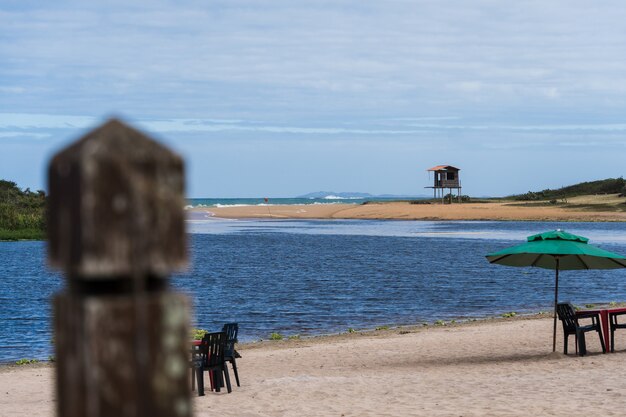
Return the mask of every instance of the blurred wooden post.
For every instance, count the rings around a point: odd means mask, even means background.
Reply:
[[[184,169],[182,159],[171,151],[139,132],[116,120],[110,120],[54,156],[49,167],[49,263],[65,272],[68,286],[65,291],[55,297],[54,304],[58,415],[65,417],[132,417],[191,416],[188,381],[188,303],[185,297],[168,290],[168,274],[186,266],[186,249],[184,223]]]

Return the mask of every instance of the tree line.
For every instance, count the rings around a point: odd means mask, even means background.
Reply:
[[[43,239],[45,235],[46,225],[46,195],[43,190],[33,191],[29,189],[21,190],[15,182],[4,180],[0,180],[0,240],[37,239]]]
[[[609,194],[620,194],[626,197],[626,181],[621,177],[619,178],[612,178],[601,180],[585,182],[556,189],[548,189],[534,192],[530,191],[523,194],[513,195],[507,198],[520,201],[530,201],[545,200],[569,198],[584,195]]]

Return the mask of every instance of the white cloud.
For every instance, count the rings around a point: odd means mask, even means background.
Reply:
[[[183,143],[187,138],[195,146],[208,148],[219,143],[249,142],[248,151],[271,139],[305,146],[319,142],[319,155],[333,152],[336,144],[368,149],[381,142],[391,151],[437,160],[439,146],[451,153],[481,150],[476,160],[487,161],[494,152],[526,150],[553,152],[583,152],[586,145],[607,153],[606,157],[597,156],[596,170],[600,172],[607,158],[622,158],[626,127],[626,31],[626,2],[610,0],[599,5],[581,0],[495,2],[490,0],[464,1],[355,1],[232,0],[175,2],[166,0],[106,1],[57,0],[33,6],[31,2],[11,2],[13,7],[0,5],[0,109],[0,136],[20,144],[38,136],[43,144],[101,123],[101,116],[120,112],[140,127]],[[284,147],[276,146],[272,155],[280,159]],[[193,150],[187,151],[191,159],[198,158]],[[300,155],[295,149],[288,157]]]
[[[476,81],[460,81],[462,82],[457,82],[446,85],[449,89],[458,91],[464,93],[475,93],[481,91],[483,87],[483,83]]]
[[[50,137],[50,134],[44,133],[29,132],[17,131],[0,131],[0,138],[14,138],[25,137],[29,138],[42,139]]]
[[[29,129],[33,130],[40,129],[56,129],[79,128],[83,128],[91,126],[95,124],[97,119],[93,117],[66,115],[34,114],[18,113],[0,113],[0,129],[5,129],[9,128],[16,129]]]
[[[404,114],[409,106],[432,107],[475,105],[476,98],[486,106],[514,105],[522,108],[525,100],[547,98],[568,100],[580,105],[623,93],[621,86],[626,85],[626,57],[622,51],[626,33],[621,21],[626,5],[615,0],[594,8],[583,2],[526,2],[516,5],[487,2],[358,2],[304,2],[270,1],[193,2],[185,7],[169,2],[134,5],[87,4],[62,1],[34,10],[6,11],[0,16],[0,22],[9,41],[0,46],[0,57],[7,63],[0,76],[33,81],[38,85],[49,84],[56,94],[83,92],[98,101],[105,100],[113,93],[158,98],[151,103],[165,113],[170,96],[181,102],[199,99],[219,86],[222,102],[211,100],[211,104],[232,115],[241,115],[241,109],[224,110],[240,99],[276,111],[291,107],[317,112],[329,104],[328,112],[359,110],[369,113],[378,106],[396,106],[389,111]],[[255,103],[254,92],[259,89],[274,90]],[[81,106],[72,107],[71,97],[66,97],[68,110],[77,111]]]
[[[562,124],[530,124],[470,123],[451,116],[431,117],[395,118],[366,121],[359,123],[325,123],[314,126],[306,123],[277,125],[267,121],[235,119],[133,119],[130,123],[151,132],[164,134],[181,133],[217,133],[221,132],[260,133],[270,133],[292,135],[341,136],[347,134],[354,136],[401,136],[451,132],[484,132],[492,137],[505,133],[527,132],[540,134],[555,133],[567,135],[592,132],[599,134],[607,134],[605,141],[615,137],[610,134],[626,132],[626,123]],[[94,127],[104,121],[93,117],[66,115],[32,114],[0,113],[0,129],[7,129],[0,136],[32,135],[38,137],[44,137],[50,135],[38,136],[44,131],[57,129],[74,130]],[[580,140],[585,140],[585,136],[579,136]]]
[[[0,93],[7,93],[20,94],[25,92],[26,90],[25,88],[17,86],[0,86]]]

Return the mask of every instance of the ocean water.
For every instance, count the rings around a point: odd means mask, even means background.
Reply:
[[[359,197],[345,198],[333,195],[328,195],[322,198],[267,198],[263,197],[255,198],[199,198],[187,200],[188,207],[222,207],[245,206],[257,205],[262,206],[285,205],[307,205],[330,204],[361,204],[367,201],[383,201],[398,200],[398,198],[392,198],[371,197],[363,198]],[[421,197],[414,197],[413,199],[421,199]]]
[[[512,268],[488,264],[483,255],[520,242],[528,235],[557,228],[590,237],[590,243],[626,255],[626,223],[468,222],[379,221],[371,220],[231,220],[198,217],[188,221],[190,270],[172,277],[173,288],[189,295],[193,302],[193,325],[215,331],[228,321],[239,321],[241,341],[259,340],[276,331],[285,335],[312,335],[345,332],[348,328],[361,329],[387,325],[430,323],[439,320],[478,318],[514,311],[524,313],[550,310],[554,291],[554,271],[533,268]],[[44,242],[0,242],[0,362],[29,358],[47,359],[52,353],[50,296],[64,287],[63,277],[46,269]],[[626,270],[606,271],[565,271],[561,272],[560,299],[580,304],[626,300]]]

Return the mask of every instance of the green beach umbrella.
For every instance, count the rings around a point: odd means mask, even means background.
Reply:
[[[556,307],[558,300],[558,282],[560,270],[607,269],[626,268],[626,258],[622,256],[593,246],[588,244],[588,238],[571,234],[561,230],[556,230],[527,237],[527,243],[507,248],[495,253],[485,255],[489,262],[495,264],[520,267],[538,267],[548,269],[554,269],[556,273],[554,311],[553,342],[553,353],[556,348]]]

